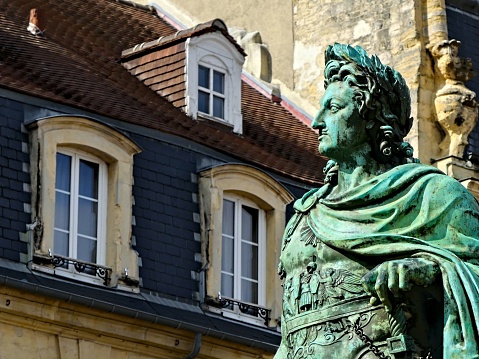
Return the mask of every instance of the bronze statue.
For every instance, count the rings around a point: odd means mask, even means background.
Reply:
[[[326,183],[323,187],[312,190],[294,203],[295,213],[286,227],[278,271],[283,281],[282,343],[274,359],[423,358],[479,358],[479,205],[472,195],[459,183],[433,167],[419,164],[413,157],[413,149],[403,139],[412,126],[409,91],[403,78],[398,72],[380,62],[377,56],[369,57],[362,48],[336,44],[326,50],[325,92],[312,127],[319,131],[319,152],[331,159],[325,169]]]

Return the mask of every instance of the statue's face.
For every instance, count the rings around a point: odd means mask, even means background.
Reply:
[[[368,139],[365,127],[365,122],[360,115],[354,97],[353,91],[345,82],[333,82],[328,87],[320,103],[320,109],[312,124],[312,127],[319,130],[319,144],[318,148],[320,153],[338,162],[341,162],[353,155],[356,150],[368,143]]]

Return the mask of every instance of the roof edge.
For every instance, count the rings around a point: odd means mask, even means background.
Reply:
[[[150,2],[148,5],[154,8],[155,11],[157,16],[166,22],[171,26],[177,30],[183,30],[188,28],[189,27],[182,23],[172,15],[165,10],[159,5],[155,2]]]

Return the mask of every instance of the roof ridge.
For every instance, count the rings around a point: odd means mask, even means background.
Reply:
[[[138,3],[135,2],[131,0],[111,0],[111,1],[125,5],[140,9],[151,13],[155,13],[155,9],[153,6],[149,5],[145,5]]]

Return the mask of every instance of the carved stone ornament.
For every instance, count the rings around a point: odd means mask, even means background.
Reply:
[[[463,157],[465,148],[468,143],[467,138],[477,123],[478,113],[478,103],[476,99],[476,94],[465,86],[465,82],[474,76],[471,59],[458,58],[458,49],[460,45],[460,41],[454,40],[445,40],[427,47],[435,60],[436,76],[436,80],[438,84],[438,89],[434,103],[438,122],[445,132],[446,136],[440,145],[440,147],[444,156],[450,156]]]
[[[244,30],[231,28],[229,32],[235,39],[245,50],[248,55],[245,60],[244,68],[254,76],[259,79],[268,83],[270,83],[272,79],[272,62],[271,55],[266,45],[262,41],[261,35],[258,31],[248,32]]]
[[[325,170],[326,180],[324,186],[311,190],[293,204],[295,212],[285,229],[278,269],[283,288],[283,300],[281,325],[282,341],[274,359],[444,358],[479,358],[479,204],[460,183],[433,167],[420,164],[413,158],[412,147],[403,140],[412,125],[409,89],[401,75],[374,56],[369,57],[362,48],[336,44],[326,49],[325,92],[312,127],[318,130],[319,153],[330,158]]]

